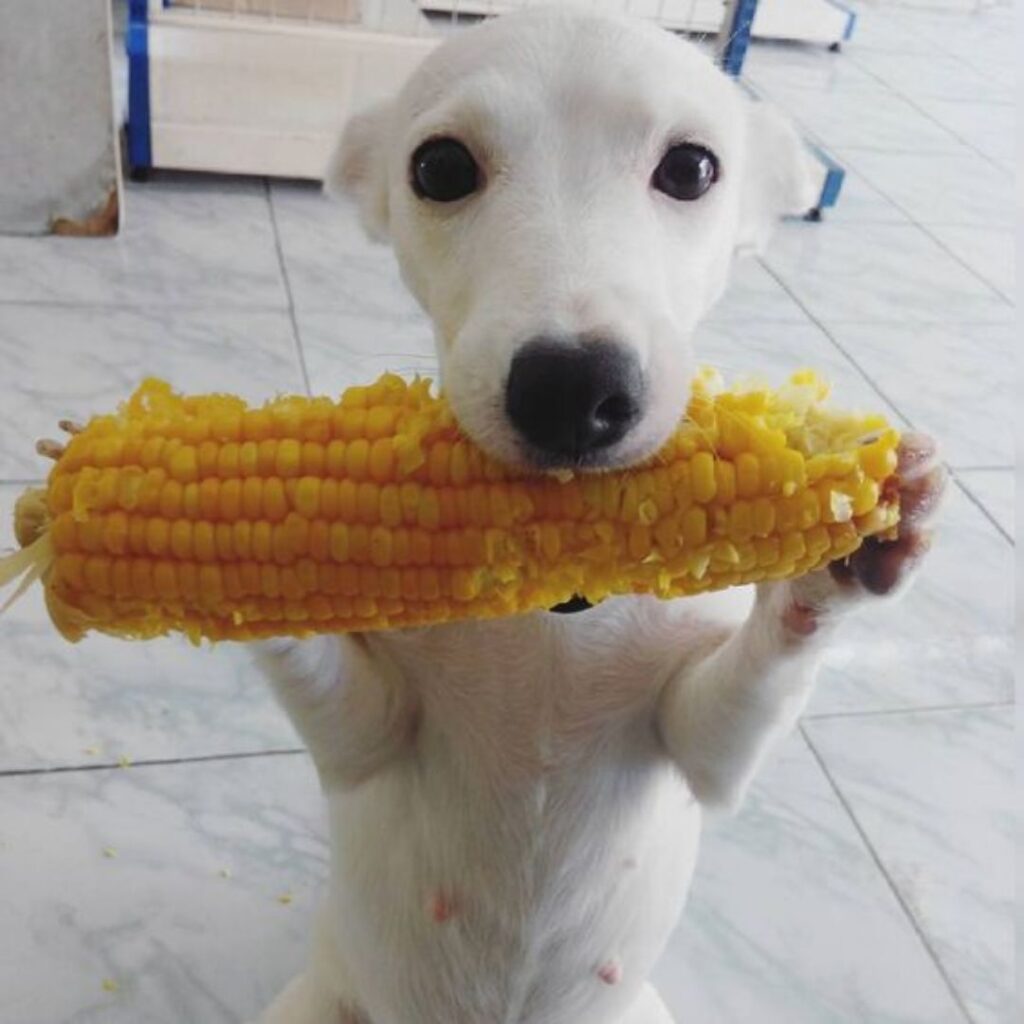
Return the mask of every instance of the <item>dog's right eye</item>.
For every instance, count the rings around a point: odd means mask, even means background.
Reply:
[[[689,143],[680,143],[668,149],[654,173],[652,183],[655,188],[674,199],[684,201],[694,201],[704,195],[718,178],[719,170],[717,159],[713,153],[701,146]]]
[[[413,189],[419,197],[442,203],[458,201],[477,190],[481,173],[474,159],[464,144],[452,138],[434,138],[422,143],[413,154],[411,162],[411,177]]]

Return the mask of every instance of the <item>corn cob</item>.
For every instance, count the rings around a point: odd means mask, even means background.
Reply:
[[[854,551],[866,536],[894,530],[899,516],[893,485],[898,435],[880,416],[841,415],[822,408],[828,388],[806,371],[777,392],[759,386],[726,393],[708,372],[696,380],[685,421],[656,456],[637,468],[607,473],[537,475],[498,464],[461,435],[447,403],[430,394],[430,382],[385,375],[373,385],[348,389],[339,401],[287,397],[253,409],[231,396],[180,397],[161,381],[147,380],[117,414],[96,417],[71,441],[52,469],[46,490],[30,490],[18,501],[16,531],[24,550],[0,562],[0,584],[25,574],[18,592],[42,576],[50,615],[65,638],[76,640],[90,630],[144,639],[179,629],[196,641],[409,627],[461,619],[505,616],[554,605],[579,594],[594,603],[611,594],[647,593],[666,598],[805,573]]]

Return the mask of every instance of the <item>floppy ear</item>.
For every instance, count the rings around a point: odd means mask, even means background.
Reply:
[[[790,121],[769,104],[752,100],[747,107],[747,135],[745,176],[741,195],[738,249],[760,251],[764,248],[778,220],[786,215],[804,215],[817,204],[821,183],[816,160]]]
[[[380,103],[353,117],[346,124],[328,164],[324,178],[324,191],[333,198],[348,197],[357,203],[362,225],[370,237],[382,241],[387,239],[389,216],[386,138],[391,112],[391,103]]]

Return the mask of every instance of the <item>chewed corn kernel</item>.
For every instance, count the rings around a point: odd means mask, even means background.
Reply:
[[[853,518],[854,510],[853,501],[850,496],[839,491],[832,491],[830,495],[830,509],[833,520],[838,523],[843,523],[848,522]]]
[[[98,417],[70,441],[43,491],[28,491],[16,512],[19,540],[32,546],[0,562],[0,585],[32,570],[44,576],[49,611],[65,637],[75,640],[91,629],[139,639],[179,630],[192,641],[401,628],[461,618],[499,617],[558,604],[577,594],[596,602],[610,594],[647,593],[667,598],[807,572],[852,551],[865,535],[891,535],[899,515],[889,480],[896,468],[899,434],[878,416],[832,412],[821,406],[828,389],[814,374],[804,371],[776,392],[756,383],[729,392],[711,372],[697,377],[685,418],[661,451],[635,468],[603,473],[566,469],[537,474],[496,462],[462,435],[447,403],[431,394],[429,380],[404,381],[393,375],[345,392],[339,401],[288,397],[254,410],[231,396],[177,396],[165,383],[147,380],[117,414]]]

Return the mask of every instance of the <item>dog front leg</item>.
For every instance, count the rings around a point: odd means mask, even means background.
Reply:
[[[695,797],[704,805],[735,809],[770,748],[790,731],[806,703],[813,688],[819,658],[823,646],[820,631],[814,636],[797,636],[785,622],[786,588],[761,588],[749,618],[707,656],[670,677],[661,694],[657,717],[658,729],[667,751],[680,769]]]
[[[322,636],[306,640],[272,639],[253,644],[257,660],[270,679],[276,694],[309,750],[321,776],[350,786],[362,781],[397,754],[411,741],[418,715],[417,704],[404,680],[389,663],[372,657],[360,637]]]
[[[671,676],[660,697],[657,723],[666,748],[683,773],[698,801],[735,808],[770,748],[790,731],[811,694],[821,653],[845,614],[864,602],[903,592],[911,581],[929,547],[930,525],[947,483],[932,440],[922,435],[906,434],[901,445],[898,472],[901,514],[899,538],[891,542],[870,539],[848,560],[796,580],[760,585],[749,619],[704,658],[687,664]]]

